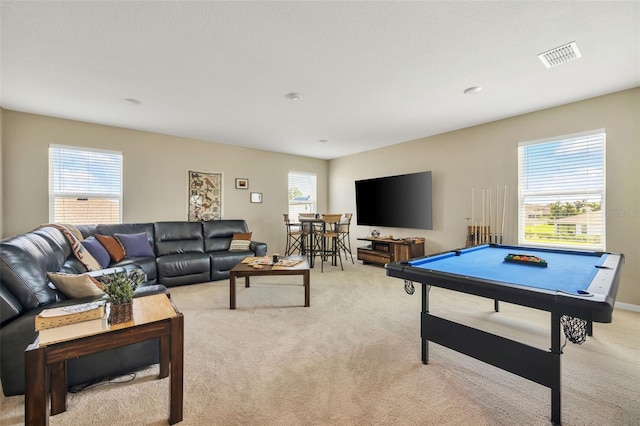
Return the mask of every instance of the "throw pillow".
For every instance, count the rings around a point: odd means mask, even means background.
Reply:
[[[75,225],[61,224],[49,224],[44,226],[51,226],[61,231],[70,244],[75,257],[86,267],[88,271],[94,271],[102,269],[99,263],[81,243],[83,238],[81,233]]]
[[[115,237],[98,234],[94,235],[98,241],[102,244],[109,254],[111,258],[114,262],[119,262],[125,258],[125,251],[121,245]]]
[[[97,260],[100,265],[102,269],[107,268],[110,262],[110,256],[108,252],[100,242],[94,237],[90,236],[80,242],[90,254]]]
[[[126,258],[137,257],[153,257],[155,256],[148,239],[146,231],[141,233],[131,234],[123,234],[115,233],[114,236],[120,243],[124,249]]]
[[[99,296],[105,293],[98,287],[100,284],[96,279],[88,275],[84,274],[77,275],[73,274],[57,273],[47,273],[48,277],[58,290],[64,294],[67,298],[83,298],[93,296]]]
[[[250,246],[252,235],[251,231],[248,233],[237,233],[233,234],[232,240],[230,246],[229,251],[248,251]]]

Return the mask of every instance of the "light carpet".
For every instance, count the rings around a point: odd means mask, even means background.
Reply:
[[[386,277],[384,268],[347,263],[344,271],[334,267],[311,271],[311,307],[303,308],[304,294],[300,277],[253,277],[251,288],[238,287],[236,311],[228,310],[228,280],[171,288],[172,298],[185,317],[184,425],[550,425],[550,389],[431,343],[429,366],[420,362],[420,286],[412,296],[405,293],[402,280]],[[616,310],[612,324],[594,324],[594,335],[582,345],[567,344],[562,357],[562,418],[564,425],[640,425],[640,313]],[[158,370],[156,366],[139,372],[132,382],[107,384],[69,395],[66,412],[50,418],[51,425],[167,424],[169,379],[156,380]],[[431,290],[431,313],[543,348],[549,348],[549,313],[502,303],[500,312],[495,314],[491,300],[435,288]],[[24,397],[2,397],[0,425],[16,425],[24,423]]]

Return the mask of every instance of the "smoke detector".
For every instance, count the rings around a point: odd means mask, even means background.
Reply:
[[[551,68],[561,64],[575,60],[582,56],[575,41],[542,53],[538,55],[539,58],[546,67]]]

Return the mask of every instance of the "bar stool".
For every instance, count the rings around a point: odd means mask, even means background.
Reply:
[[[306,237],[305,233],[302,229],[302,223],[292,223],[289,218],[289,214],[283,214],[284,218],[285,225],[287,233],[286,241],[285,256],[287,256],[296,253],[296,252],[302,255],[304,254],[304,242]]]
[[[332,260],[332,265],[337,266],[337,260],[340,261],[341,270],[344,270],[338,242],[339,236],[339,226],[342,215],[340,214],[324,214],[321,222],[314,224],[314,243],[316,246],[316,254],[321,256],[321,272],[323,272],[325,259],[326,261],[329,256]]]
[[[338,239],[339,251],[344,252],[345,256],[346,260],[348,254],[351,258],[353,265],[355,262],[352,253],[350,242],[350,224],[353,214],[351,213],[344,213],[344,219],[340,222],[338,230]]]
[[[313,224],[311,221],[317,218],[316,213],[298,213],[298,219],[301,224],[300,230],[304,232],[303,245],[303,254],[309,257],[308,259],[310,267],[313,268],[314,260],[314,243]]]

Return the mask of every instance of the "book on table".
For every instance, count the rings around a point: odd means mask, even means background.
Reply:
[[[100,300],[92,302],[48,309],[45,309],[35,317],[35,330],[38,331],[62,326],[91,320],[103,318],[106,312],[106,300]]]

